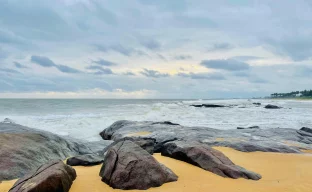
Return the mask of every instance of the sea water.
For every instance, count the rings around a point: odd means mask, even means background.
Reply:
[[[220,129],[235,129],[238,127],[259,126],[262,128],[290,128],[299,129],[304,126],[308,127],[312,127],[312,101],[288,100],[252,100],[242,99],[220,100],[124,100],[102,99],[0,99],[0,119],[9,118],[16,123],[26,126],[52,132],[61,135],[68,135],[72,137],[93,141],[100,140],[99,132],[106,128],[116,121],[121,120],[146,121],[169,121],[186,126],[203,126]],[[204,103],[231,105],[231,107],[223,108],[196,108],[189,105]],[[264,109],[265,104],[272,104],[284,107],[281,109]],[[252,103],[261,102],[262,106],[257,106]]]

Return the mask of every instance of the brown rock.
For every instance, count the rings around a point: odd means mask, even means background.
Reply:
[[[102,177],[102,181],[106,183],[110,186],[114,188],[123,189],[147,189],[153,187],[157,187],[167,182],[177,181],[178,178],[170,169],[159,163],[149,153],[133,142],[126,140],[125,141],[121,141],[110,148],[105,156],[103,165],[100,172],[100,176]]]
[[[234,164],[231,160],[222,153],[221,152],[201,143],[188,141],[176,141],[170,142],[165,144],[162,149],[161,154],[169,157],[183,161],[195,165],[213,173],[214,173],[223,177],[227,177],[236,179],[239,178],[243,178],[248,179],[257,180],[261,179],[261,175],[247,170]]]
[[[67,165],[65,165],[61,160],[56,160],[42,166],[32,173],[29,174],[18,180],[10,190],[9,192],[68,192],[72,184],[76,177],[76,173],[74,169]]]

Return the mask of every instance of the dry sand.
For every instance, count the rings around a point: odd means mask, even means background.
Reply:
[[[151,132],[143,131],[141,132],[139,132],[127,134],[128,137],[133,136],[145,136],[151,134]]]
[[[231,159],[236,164],[261,174],[263,178],[259,181],[255,181],[242,179],[229,179],[218,176],[209,172],[183,162],[166,157],[162,157],[159,153],[154,155],[157,160],[170,168],[179,176],[179,181],[165,184],[158,188],[149,189],[148,191],[159,192],[164,192],[168,191],[173,192],[204,192],[208,191],[219,192],[312,192],[312,184],[311,180],[312,176],[312,154],[287,154],[271,153],[257,152],[247,153],[241,152],[228,148],[218,147],[217,149],[221,151]],[[78,176],[71,188],[69,192],[102,192],[123,191],[121,190],[114,190],[101,181],[101,179],[98,175],[101,165],[97,166],[91,167],[75,167]],[[0,192],[6,192],[15,181],[0,183]]]

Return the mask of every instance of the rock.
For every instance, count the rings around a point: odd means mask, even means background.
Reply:
[[[181,125],[179,124],[173,123],[169,121],[165,121],[163,122],[156,122],[153,124],[159,124],[172,125]]]
[[[198,105],[190,105],[194,107],[198,107],[213,108],[220,108],[227,107],[223,105],[211,104],[200,104]]]
[[[260,129],[260,127],[258,126],[252,126],[248,127],[237,127],[237,129]]]
[[[133,142],[152,155],[153,155],[154,151],[155,141],[155,139],[151,138],[129,137],[125,137],[120,139],[119,139],[114,142],[105,148],[104,149],[102,154],[104,155],[109,149],[121,141],[125,141],[128,140]]]
[[[104,158],[98,155],[94,154],[87,154],[85,155],[80,155],[73,157],[67,159],[66,164],[72,166],[89,166],[98,165],[104,162]]]
[[[133,142],[126,140],[117,143],[108,150],[106,155],[100,173],[101,178],[102,176],[102,181],[106,183],[110,186],[115,189],[137,189],[144,190],[153,187],[157,187],[163,184],[168,182],[177,181],[178,178],[171,170],[160,164],[147,152]]]
[[[263,108],[270,109],[279,109],[283,108],[275,105],[267,104],[269,105],[267,105]]]
[[[76,171],[72,168],[70,166],[66,165],[61,161],[56,160],[49,163],[41,166],[35,171],[29,174],[18,180],[10,190],[9,192],[68,192],[73,182],[76,178]]]
[[[103,150],[111,141],[88,142],[67,137],[63,137],[44,131],[33,129],[12,123],[0,123],[0,181],[5,180],[10,180],[23,177],[24,175],[43,164],[50,162],[52,160],[65,159],[69,157],[86,154],[94,153],[96,154]]]
[[[243,178],[248,179],[257,180],[261,179],[261,175],[247,170],[234,164],[234,163],[221,152],[201,143],[186,141],[175,141],[173,142],[166,143],[162,149],[161,154],[165,156],[169,157],[189,163],[216,174],[223,177],[227,177],[235,179],[239,178]]]
[[[258,129],[242,129],[238,131],[237,129],[224,130],[220,130],[207,127],[200,127],[202,126],[195,127],[181,126],[162,124],[158,124],[154,122],[148,121],[139,122],[135,121],[122,121],[122,123],[117,122],[113,124],[114,128],[113,130],[111,126],[101,132],[106,136],[114,140],[130,137],[128,135],[135,132],[150,132],[149,136],[142,136],[142,138],[150,138],[155,139],[155,143],[154,152],[160,152],[160,149],[163,144],[173,140],[184,140],[197,141],[201,143],[205,143],[211,146],[222,146],[234,148],[234,149],[246,152],[260,151],[265,152],[292,153],[301,153],[301,149],[312,149],[312,135],[304,131],[294,129],[282,128]],[[120,127],[116,126],[120,123]]]
[[[0,123],[16,123],[14,121],[8,118],[6,118]]]
[[[303,127],[299,130],[307,132],[312,134],[312,129],[307,127]]]
[[[255,105],[260,106],[262,104],[258,102],[256,102],[252,104]]]
[[[160,153],[162,148],[163,148],[164,144],[165,144],[172,141],[179,140],[175,137],[171,138],[169,138],[162,141],[157,142],[154,148],[154,153]]]

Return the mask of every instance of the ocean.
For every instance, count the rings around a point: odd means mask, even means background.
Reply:
[[[118,120],[149,121],[169,121],[187,126],[205,126],[220,129],[236,129],[237,127],[260,126],[260,128],[290,128],[299,129],[304,126],[308,127],[312,127],[312,101],[286,100],[254,100],[242,99],[220,100],[137,100],[97,99],[0,99],[0,121],[5,118],[9,118],[16,123],[33,128],[49,131],[61,135],[66,135],[76,138],[92,141],[100,140],[99,132]],[[229,108],[197,108],[189,106],[192,104],[201,104],[208,103],[230,105],[234,105]],[[281,109],[264,109],[265,104],[272,104],[284,107]],[[260,107],[253,105],[253,101],[263,103]]]

